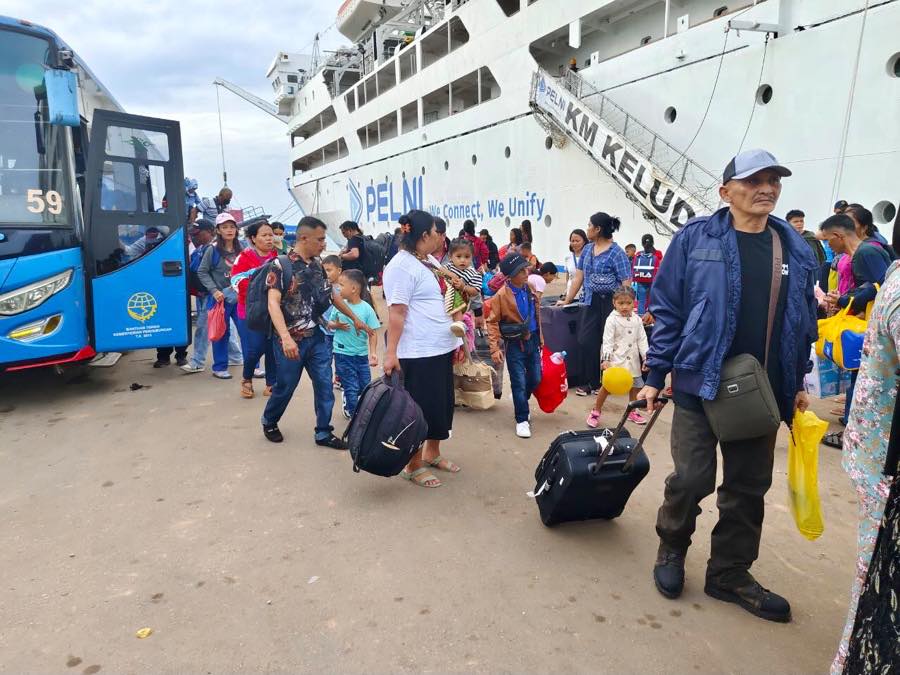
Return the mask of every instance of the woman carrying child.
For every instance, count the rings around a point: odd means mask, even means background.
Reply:
[[[644,364],[648,348],[648,339],[641,319],[634,311],[636,294],[632,288],[622,286],[613,293],[614,310],[606,320],[603,333],[601,370],[605,370],[611,367],[623,367],[633,376],[633,383],[629,395],[629,400],[634,401],[638,392],[644,385],[642,373],[648,371]],[[601,385],[593,408],[587,416],[586,423],[590,428],[596,428],[599,424],[603,405],[608,395],[607,390]],[[628,420],[639,425],[645,424],[646,420],[636,409],[628,415]]]
[[[333,348],[335,369],[343,390],[343,414],[349,420],[355,412],[361,392],[371,381],[370,368],[378,365],[376,334],[367,335],[353,329],[354,319],[336,310],[328,322],[328,328],[334,331],[333,340]],[[367,289],[365,276],[359,269],[347,269],[340,276],[340,294],[356,318],[374,330],[380,327],[380,323],[371,303],[371,297]]]

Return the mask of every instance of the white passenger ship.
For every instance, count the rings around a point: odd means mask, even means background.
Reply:
[[[346,0],[338,12],[337,29],[356,44],[321,57],[279,52],[269,72],[279,113],[287,123],[292,148],[290,189],[304,212],[324,219],[339,242],[338,224],[347,219],[358,221],[368,235],[394,229],[399,215],[414,206],[445,217],[453,234],[470,217],[504,243],[508,229],[530,219],[539,257],[562,262],[570,229],[584,226],[591,213],[602,210],[622,218],[621,244],[639,241],[643,232],[670,234],[691,215],[718,207],[717,181],[729,159],[741,149],[764,146],[795,172],[784,184],[779,213],[799,207],[814,224],[828,215],[837,198],[868,206],[882,227],[896,218],[900,164],[900,0]]]

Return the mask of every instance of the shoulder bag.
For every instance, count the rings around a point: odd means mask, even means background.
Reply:
[[[703,400],[703,407],[711,428],[720,442],[730,442],[765,436],[776,432],[781,422],[781,413],[766,370],[782,279],[783,250],[780,236],[774,228],[770,228],[772,235],[773,255],[772,274],[765,349],[765,364],[761,364],[753,355],[740,354],[725,360],[722,366],[720,383],[716,398],[711,401]]]

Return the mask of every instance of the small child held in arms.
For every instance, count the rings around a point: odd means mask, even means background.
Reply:
[[[376,354],[377,346],[375,333],[369,336],[353,328],[353,319],[340,312],[336,312],[333,319],[328,322],[328,328],[334,331],[334,341],[333,345],[335,368],[342,384],[343,396],[343,414],[349,420],[355,412],[361,392],[371,381],[370,367],[375,367],[378,363]],[[370,303],[371,297],[367,289],[365,275],[359,270],[351,269],[343,272],[340,277],[340,294],[357,318],[373,329],[380,328],[380,323],[376,314]]]
[[[481,274],[472,266],[474,253],[472,245],[468,240],[460,238],[452,241],[449,246],[448,261],[445,265],[444,275],[449,283],[445,295],[445,311],[454,320],[451,329],[457,337],[466,337],[471,352],[474,348],[474,321],[468,311],[470,301],[479,294],[482,283]]]
[[[629,394],[629,400],[634,401],[638,392],[644,385],[642,374],[648,370],[644,364],[648,348],[648,340],[641,318],[634,312],[635,300],[635,293],[630,287],[620,287],[613,294],[614,311],[607,317],[603,335],[601,368],[605,370],[613,366],[626,368],[633,378],[633,384]],[[608,395],[607,390],[601,386],[594,407],[587,416],[586,422],[589,427],[594,428],[598,427],[603,405]],[[646,419],[635,409],[628,416],[629,421],[638,424],[646,424]]]
[[[329,284],[331,284],[333,290],[333,294],[340,297],[340,285],[339,281],[342,271],[342,260],[336,255],[328,255],[322,259],[322,266]],[[323,320],[327,323],[320,328],[324,332],[329,349],[333,351],[333,346],[334,330],[327,327],[328,323],[334,320],[337,311],[333,305],[323,314]],[[334,386],[341,390],[341,384],[339,376],[335,374],[334,379]]]

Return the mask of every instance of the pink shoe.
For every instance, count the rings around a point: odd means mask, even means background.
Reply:
[[[600,419],[601,413],[596,410],[591,410],[586,419],[586,423],[588,427],[593,428],[597,428]]]
[[[647,420],[636,410],[632,410],[629,415],[627,419],[632,422],[639,425],[643,425],[647,423]]]

